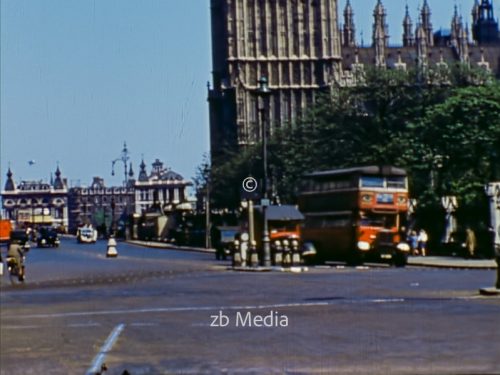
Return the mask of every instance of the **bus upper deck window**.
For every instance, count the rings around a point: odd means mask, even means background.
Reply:
[[[384,178],[382,177],[366,176],[362,176],[361,179],[361,187],[384,187]]]
[[[399,176],[395,177],[388,177],[387,180],[387,187],[390,188],[402,188],[402,189],[406,188],[406,178],[403,176]]]

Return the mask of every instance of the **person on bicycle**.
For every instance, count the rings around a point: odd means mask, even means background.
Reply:
[[[7,258],[14,258],[19,268],[19,278],[22,279],[24,278],[24,269],[25,271],[24,262],[24,248],[20,241],[16,239],[11,239],[11,240],[8,247]]]

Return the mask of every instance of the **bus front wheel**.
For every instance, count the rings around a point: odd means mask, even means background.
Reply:
[[[408,255],[399,253],[395,255],[394,256],[393,263],[395,267],[405,267],[407,264],[407,256]]]
[[[355,252],[351,253],[347,260],[347,265],[350,266],[359,266],[363,264],[364,262],[364,257],[362,253],[358,251],[353,251]]]

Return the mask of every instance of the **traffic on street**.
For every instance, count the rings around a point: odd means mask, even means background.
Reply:
[[[479,296],[477,288],[494,282],[494,270],[452,269],[408,266],[404,268],[380,266],[347,267],[343,265],[327,265],[308,268],[307,272],[240,272],[233,270],[229,260],[217,262],[213,253],[146,247],[117,242],[117,258],[106,258],[107,241],[100,240],[93,244],[78,244],[74,237],[64,237],[59,248],[32,248],[26,256],[26,282],[11,284],[7,276],[3,274],[1,289],[1,374],[49,373],[54,374],[96,374],[104,366],[109,374],[222,373],[317,373],[434,374],[437,370],[449,373],[499,373],[497,344],[500,340],[500,298]]]

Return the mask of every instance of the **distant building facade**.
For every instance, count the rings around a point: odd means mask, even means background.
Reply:
[[[118,187],[106,187],[103,178],[98,177],[94,177],[93,181],[89,187],[73,187],[69,189],[68,198],[70,231],[75,233],[77,228],[83,225],[91,225],[98,229],[101,233],[108,233],[112,230],[116,230],[119,227],[123,227],[129,214],[133,213],[134,205],[134,182],[133,178],[129,179],[126,186]]]
[[[66,179],[62,177],[59,167],[57,167],[55,174],[55,179],[51,179],[50,183],[39,181],[22,181],[17,185],[10,167],[7,173],[7,179],[2,194],[2,208],[3,212],[2,216],[15,222],[18,226],[23,227],[54,226],[66,231],[69,225],[68,206],[68,191]]]
[[[367,0],[348,0],[342,13],[344,21],[338,22],[338,0],[211,0],[212,56],[213,71],[212,84],[208,89],[212,162],[216,164],[225,149],[237,150],[260,141],[262,135],[256,91],[258,78],[266,75],[272,92],[263,111],[272,132],[277,128],[289,126],[314,99],[318,92],[337,86],[357,85],[356,74],[370,67],[407,70],[416,69],[427,72],[448,69],[457,64],[483,69],[500,79],[500,40],[498,24],[493,15],[493,0],[473,0],[471,31],[456,8],[448,29],[433,30],[432,13],[428,0],[424,0],[416,22],[412,20],[408,7],[402,18],[403,33],[397,46],[390,45],[386,11],[382,0],[376,1],[373,13],[374,20],[371,39],[367,46],[357,40],[354,16],[356,6],[365,7]]]
[[[151,209],[152,207],[159,208],[160,212],[167,213],[177,210],[193,210],[192,203],[188,198],[187,188],[194,184],[190,181],[185,179],[179,174],[168,168],[165,168],[163,163],[157,158],[152,165],[151,173],[147,174],[146,165],[143,160],[140,166],[140,170],[137,181],[134,182],[135,198],[134,213],[141,214]]]
[[[407,6],[405,15],[402,20],[403,32],[400,45],[389,45],[389,32],[386,22],[386,12],[381,0],[378,0],[373,13],[374,20],[372,38],[369,46],[365,46],[353,38],[355,27],[353,15],[354,11],[350,1],[348,1],[344,10],[344,21],[342,52],[343,84],[356,84],[354,75],[362,69],[374,66],[385,68],[408,70],[412,69],[427,72],[450,69],[456,64],[463,64],[472,68],[483,69],[500,79],[500,32],[493,13],[493,0],[475,0],[472,11],[472,36],[467,24],[459,13],[457,7],[451,19],[449,29],[441,29],[434,32],[431,19],[432,13],[428,1],[424,0],[415,27]]]
[[[138,218],[151,213],[156,217],[162,217],[164,222],[180,214],[190,212],[194,209],[194,203],[189,197],[187,189],[194,184],[190,181],[185,179],[179,174],[164,166],[160,160],[156,159],[149,174],[146,170],[146,164],[142,162],[137,181],[130,166],[124,186],[107,187],[102,177],[94,177],[90,186],[77,186],[68,188],[66,179],[62,177],[58,166],[54,178],[50,183],[39,181],[22,181],[17,185],[10,167],[7,173],[7,180],[1,193],[2,201],[2,218],[10,219],[21,227],[54,226],[74,234],[79,226],[91,225],[104,234],[108,234],[112,231],[125,231],[118,234],[134,236],[130,231],[135,229],[135,237],[138,229],[128,225],[132,222],[137,225]],[[170,225],[175,225],[176,220],[170,220]]]
[[[212,159],[216,158],[225,148],[234,149],[258,142],[262,137],[258,118],[257,81],[262,76],[267,76],[272,93],[264,110],[272,132],[275,128],[289,126],[314,99],[317,92],[327,88],[339,79],[341,71],[341,46],[340,35],[337,25],[337,0],[304,0],[296,1],[260,0],[211,0],[212,55],[213,61],[213,86],[208,88],[208,97],[210,116],[210,132]]]

